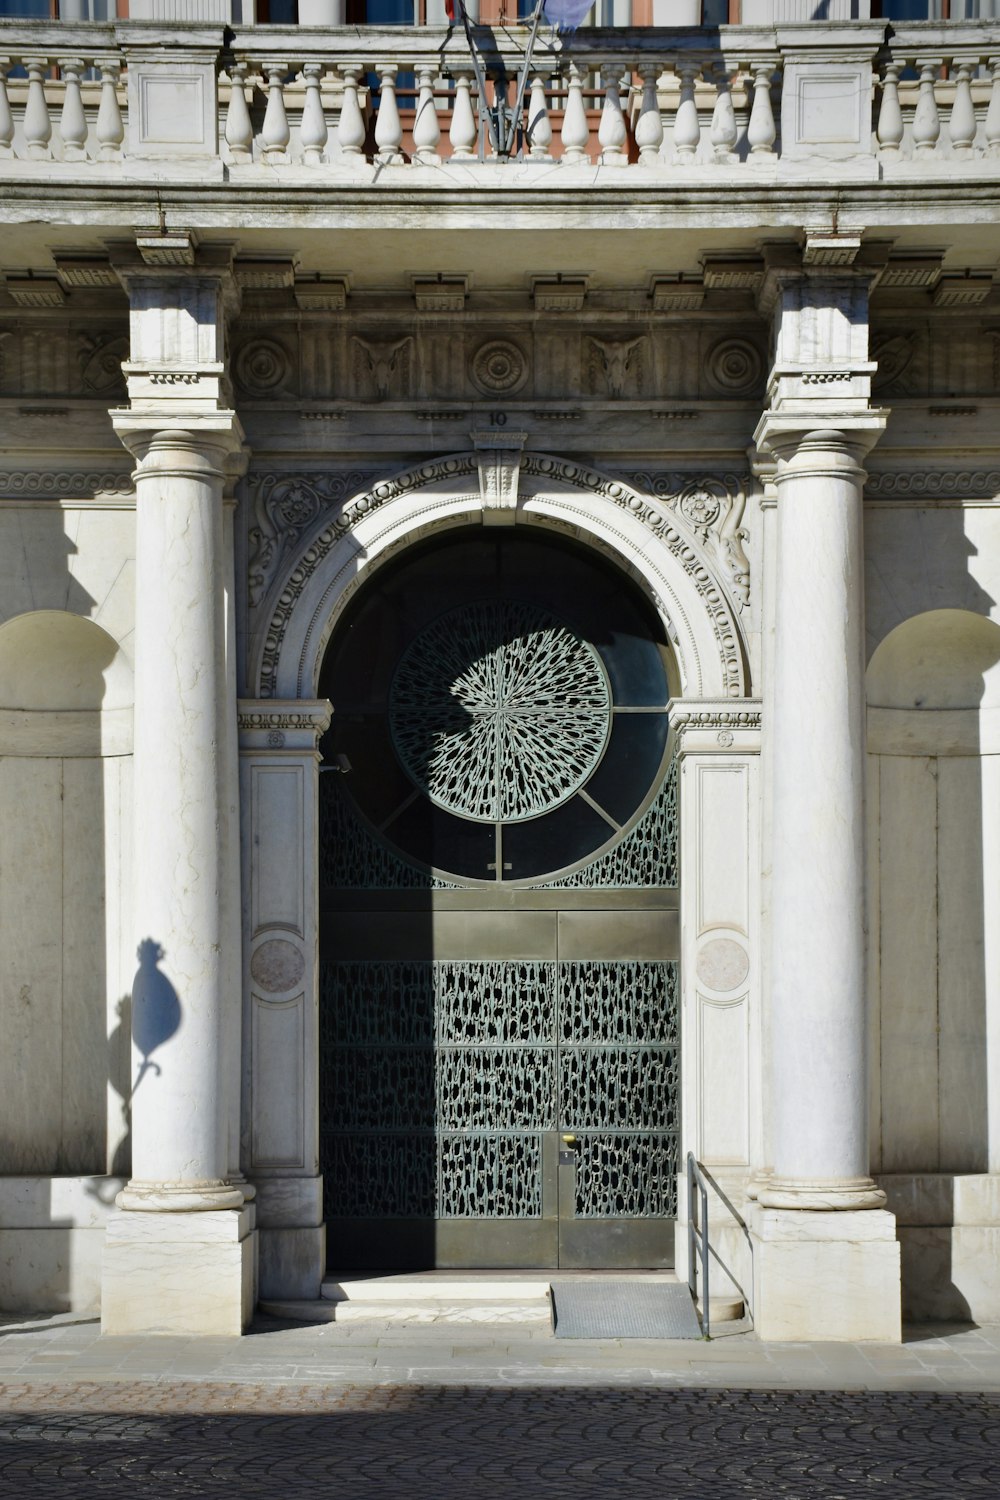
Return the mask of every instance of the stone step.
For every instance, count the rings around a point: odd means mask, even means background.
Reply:
[[[349,1322],[376,1321],[415,1324],[446,1323],[549,1323],[551,1319],[551,1279],[588,1279],[596,1275],[631,1276],[676,1283],[676,1275],[671,1271],[611,1272],[463,1272],[429,1271],[378,1275],[341,1274],[325,1278],[319,1301],[261,1300],[260,1309],[272,1317],[313,1322]],[[712,1317],[726,1316],[712,1298]]]

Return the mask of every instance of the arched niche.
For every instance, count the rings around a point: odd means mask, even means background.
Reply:
[[[5,1041],[0,1074],[0,1128],[6,1171],[26,1175],[99,1174],[120,1165],[120,1149],[127,1132],[128,992],[132,978],[126,936],[130,930],[132,671],[117,641],[94,621],[65,611],[41,610],[18,615],[0,625],[0,814],[5,832],[0,844],[0,1023]],[[109,1109],[109,1080],[122,1097]]]
[[[923,612],[900,623],[877,646],[867,671],[869,921],[873,1010],[877,1028],[876,1157],[883,1172],[975,1172],[1000,1169],[1000,1057],[996,1045],[1000,1001],[992,937],[1000,928],[1000,627],[984,616],[956,608]]]
[[[741,698],[748,693],[745,642],[733,604],[697,534],[677,511],[615,478],[555,456],[526,453],[516,482],[516,502],[501,519],[510,524],[545,527],[601,551],[638,584],[659,612],[675,649],[683,698]],[[405,470],[352,499],[302,545],[269,594],[269,605],[251,646],[250,676],[259,698],[307,698],[315,696],[324,650],[346,604],[384,563],[415,542],[449,529],[498,519],[481,486],[480,454],[459,453]]]
[[[47,756],[128,754],[131,749],[131,718],[133,685],[131,669],[117,642],[95,622],[64,611],[44,610],[22,614],[0,624],[0,754]]]

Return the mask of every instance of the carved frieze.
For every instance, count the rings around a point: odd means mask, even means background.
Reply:
[[[281,393],[289,385],[291,374],[291,363],[288,353],[280,343],[270,338],[253,338],[242,345],[236,352],[233,359],[233,373],[236,383],[250,396],[265,397]]]
[[[134,490],[130,468],[120,471],[56,471],[52,470],[0,471],[0,497],[13,497],[32,496],[42,498],[90,498],[102,494],[132,497]]]
[[[82,331],[79,335],[78,357],[80,361],[82,384],[87,391],[100,396],[124,398],[126,386],[122,365],[129,357],[129,339],[125,336],[92,335]]]
[[[866,497],[875,499],[901,497],[919,499],[990,499],[1000,496],[1000,470],[935,470],[921,469],[899,472],[869,472],[864,488]]]

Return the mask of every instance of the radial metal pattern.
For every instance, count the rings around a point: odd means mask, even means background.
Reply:
[[[599,762],[610,729],[611,699],[606,674],[597,652],[553,616],[527,603],[496,598],[450,610],[431,623],[401,657],[390,690],[390,724],[395,749],[410,776],[436,804],[455,814],[480,821],[518,821],[540,815],[563,803],[581,787]]]

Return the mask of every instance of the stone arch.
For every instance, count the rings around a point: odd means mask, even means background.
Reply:
[[[679,507],[640,492],[624,481],[559,457],[534,453],[525,455],[516,479],[518,501],[502,519],[563,532],[603,552],[637,582],[654,604],[674,645],[680,677],[678,696],[741,698],[748,692],[745,645],[735,609],[700,538]],[[453,454],[406,470],[348,501],[301,549],[273,591],[265,623],[253,645],[252,674],[260,698],[314,697],[324,651],[342,610],[359,587],[398,551],[436,532],[477,522],[487,511],[480,483],[480,453]]]

